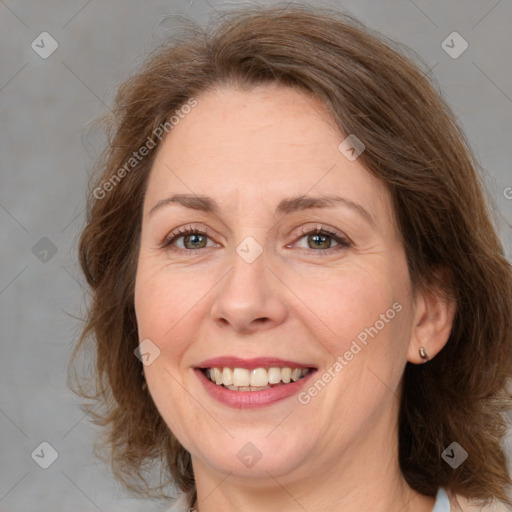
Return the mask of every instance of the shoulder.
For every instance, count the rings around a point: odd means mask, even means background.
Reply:
[[[500,502],[499,503],[495,502],[491,504],[486,506],[479,504],[474,500],[469,499],[459,495],[455,495],[454,497],[450,497],[451,512],[511,512],[512,508]]]

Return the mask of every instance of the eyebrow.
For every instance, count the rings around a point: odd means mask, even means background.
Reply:
[[[333,195],[324,195],[319,197],[305,196],[297,196],[281,200],[276,209],[276,213],[286,214],[309,209],[334,207],[340,205],[344,206],[351,209],[361,215],[370,224],[375,227],[374,220],[368,211],[361,205],[341,196]],[[169,197],[159,200],[150,210],[149,215],[151,215],[160,208],[170,204],[179,204],[187,208],[201,211],[218,215],[220,211],[218,203],[212,198],[207,196],[194,194],[175,194]]]

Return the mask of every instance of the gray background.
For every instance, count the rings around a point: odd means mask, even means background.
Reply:
[[[0,205],[2,263],[0,270],[1,343],[0,378],[0,511],[146,511],[158,509],[163,503],[132,499],[112,480],[107,467],[95,460],[91,450],[95,429],[77,406],[77,399],[66,387],[66,366],[80,326],[74,317],[84,315],[83,279],[77,266],[76,245],[83,220],[86,180],[103,141],[100,133],[86,126],[109,106],[117,85],[143,60],[145,54],[166,37],[180,21],[173,14],[187,15],[204,24],[214,9],[225,9],[242,3],[210,0],[174,1],[153,1],[47,0],[39,2],[0,0],[1,65],[0,70],[0,136],[1,174]],[[359,17],[364,23],[419,53],[425,73],[431,67],[444,97],[449,101],[487,173],[485,180],[493,198],[498,228],[509,258],[512,253],[512,234],[504,219],[512,219],[512,79],[512,1],[481,0],[437,1],[415,0],[342,0],[335,2],[310,1],[310,5],[337,6]],[[456,60],[448,55],[440,44],[455,30],[470,44],[467,50]],[[40,468],[30,454],[45,440],[58,452],[58,459],[47,469]],[[59,45],[53,54],[44,60],[30,46],[43,31],[49,32]]]

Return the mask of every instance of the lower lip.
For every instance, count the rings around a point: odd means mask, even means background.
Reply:
[[[225,405],[235,408],[243,409],[248,408],[257,408],[266,406],[287,398],[297,393],[309,380],[316,371],[312,370],[305,376],[297,381],[267,389],[260,391],[234,391],[215,384],[208,379],[200,369],[195,369],[196,374],[208,393],[215,399]]]

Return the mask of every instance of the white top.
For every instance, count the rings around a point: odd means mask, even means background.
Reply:
[[[437,491],[436,500],[432,512],[451,512],[450,503],[447,494],[442,488]],[[189,509],[188,507],[186,494],[181,494],[171,507],[169,508],[167,512],[194,512],[194,509]]]
[[[447,495],[444,489],[440,488],[437,493],[435,503],[432,512],[450,512],[451,508],[449,500]]]

